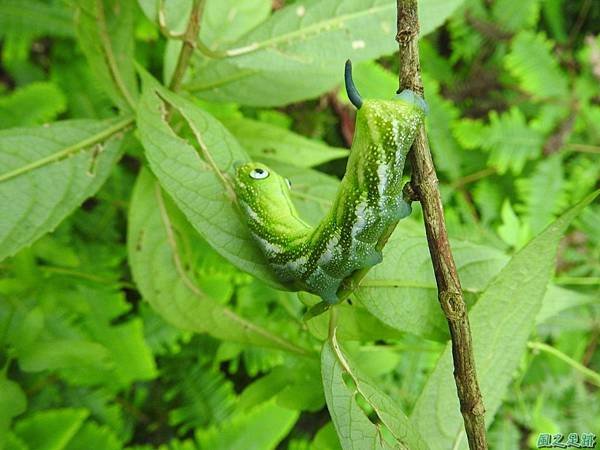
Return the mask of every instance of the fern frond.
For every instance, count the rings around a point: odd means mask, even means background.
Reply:
[[[531,177],[518,179],[515,184],[522,205],[516,209],[523,214],[530,228],[533,235],[538,234],[552,221],[565,205],[564,184],[564,176],[562,162],[562,158],[560,154],[555,154],[537,163]]]
[[[167,392],[167,397],[180,404],[169,411],[169,424],[180,427],[178,432],[183,435],[193,428],[206,426],[214,422],[219,423],[227,419],[234,410],[236,398],[232,382],[226,379],[220,371],[204,364],[198,364],[186,369],[177,380],[177,384]]]
[[[0,98],[0,128],[7,128],[19,126],[25,126],[41,124],[55,119],[58,115],[66,110],[66,97],[62,92],[54,83],[46,82],[35,82],[19,88],[7,96]]]
[[[515,175],[521,172],[527,160],[536,158],[541,152],[544,140],[542,133],[528,125],[522,112],[514,106],[508,112],[499,114],[495,111],[490,112],[488,126],[479,120],[463,119],[455,123],[453,130],[454,135],[460,144],[467,149],[481,148],[489,152],[489,163],[497,168],[498,173],[502,174],[510,169]]]
[[[566,76],[560,68],[556,59],[552,53],[553,49],[552,43],[547,40],[544,34],[540,33],[536,34],[530,31],[522,31],[512,40],[510,53],[506,55],[504,62],[507,69],[518,81],[522,89],[536,98],[547,98],[552,97],[564,99],[568,94],[568,86]]]
[[[495,21],[504,29],[508,31],[516,31],[520,29],[534,25],[538,19],[540,8],[540,0],[522,0],[518,2],[511,0],[496,0],[493,4],[492,11],[492,15]]]
[[[269,450],[276,447],[279,442],[287,435],[299,416],[299,412],[280,407],[272,400],[246,412],[240,412],[227,421],[216,426],[196,431],[196,437],[202,449],[221,450],[241,449],[248,450]]]

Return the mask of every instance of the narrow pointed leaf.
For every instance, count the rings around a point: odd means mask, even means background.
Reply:
[[[514,256],[485,291],[470,313],[470,319],[475,355],[476,368],[486,410],[486,424],[490,424],[506,393],[506,389],[512,378],[527,345],[527,341],[534,325],[532,318],[538,314],[549,282],[554,271],[558,244],[567,227],[577,214],[597,196],[597,192],[586,198],[562,215]],[[411,419],[422,433],[427,433],[429,443],[435,448],[446,448],[449,442],[454,442],[464,429],[452,373],[452,355],[450,343],[448,344],[415,406]],[[464,438],[461,448],[467,448]]]

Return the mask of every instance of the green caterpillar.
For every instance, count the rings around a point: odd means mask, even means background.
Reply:
[[[239,204],[250,231],[279,280],[291,290],[304,290],[318,295],[329,304],[339,303],[337,293],[343,280],[353,272],[380,263],[383,255],[375,246],[389,225],[410,214],[411,206],[402,198],[402,174],[407,154],[424,119],[427,107],[423,99],[410,90],[405,90],[392,100],[362,100],[352,80],[351,65],[348,60],[345,70],[345,81],[348,97],[357,108],[355,133],[346,170],[331,209],[316,227],[311,227],[300,218],[290,197],[290,182],[263,164],[251,162],[237,167],[235,178],[235,189]]]

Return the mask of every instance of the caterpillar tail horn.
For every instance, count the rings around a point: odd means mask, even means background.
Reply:
[[[344,78],[347,95],[351,103],[358,109],[360,109],[363,103],[363,101],[353,81],[352,76],[352,62],[348,59],[345,64],[345,73]]]

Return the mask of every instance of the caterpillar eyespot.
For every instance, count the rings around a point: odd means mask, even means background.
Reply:
[[[258,168],[253,169],[250,173],[250,177],[256,180],[266,179],[269,175],[269,170],[258,167]]]
[[[362,99],[352,80],[350,61],[345,68],[345,83],[349,99],[358,108],[354,138],[345,173],[331,208],[316,227],[311,227],[301,219],[292,201],[289,181],[263,164],[251,162],[237,167],[234,180],[237,199],[250,232],[276,276],[289,290],[304,290],[318,295],[331,305],[339,302],[337,294],[343,280],[355,271],[381,262],[382,256],[376,245],[390,224],[410,214],[411,207],[402,197],[402,174],[406,156],[423,121],[427,107],[423,99],[411,91],[404,91],[391,100]]]

